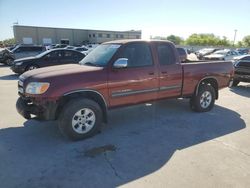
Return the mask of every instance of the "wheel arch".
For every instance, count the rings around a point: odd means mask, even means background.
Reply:
[[[215,94],[216,94],[215,98],[218,99],[219,95],[218,90],[218,82],[216,77],[204,77],[206,78],[202,78],[198,83],[195,90],[195,95],[197,95],[199,90],[199,87],[203,84],[207,84],[212,86],[215,90]]]
[[[66,93],[60,98],[58,103],[58,107],[56,111],[56,119],[58,119],[60,113],[64,105],[70,101],[71,99],[80,98],[85,98],[90,99],[94,101],[98,104],[99,104],[102,110],[103,114],[103,120],[106,124],[107,122],[107,104],[105,99],[103,95],[100,93],[94,90],[76,90],[74,91],[73,91]]]

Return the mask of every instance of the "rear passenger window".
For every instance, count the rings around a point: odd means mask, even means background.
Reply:
[[[69,58],[71,58],[73,55],[74,54],[70,51],[65,51],[64,53],[64,57]]]
[[[175,64],[175,55],[173,50],[169,45],[165,44],[160,44],[157,46],[157,50],[159,61],[159,63],[162,65],[168,65]]]
[[[152,57],[150,48],[148,44],[142,43],[136,43],[132,44],[128,44],[123,50],[120,56],[122,58],[127,58],[128,60],[128,67],[140,67],[153,65]]]

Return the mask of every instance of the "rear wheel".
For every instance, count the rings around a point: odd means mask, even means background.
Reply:
[[[205,85],[201,85],[199,88],[198,94],[193,96],[190,100],[190,105],[191,109],[197,112],[205,112],[209,111],[213,108],[215,100],[215,89],[210,85],[209,85],[203,84]]]
[[[79,140],[87,138],[92,136],[96,134],[100,129],[102,121],[102,111],[99,105],[95,102],[91,100],[87,99],[75,99],[68,102],[64,107],[59,117],[59,128],[63,135],[73,140]]]
[[[4,61],[5,63],[5,64],[10,66],[10,64],[11,66],[14,60],[12,58],[8,58]]]

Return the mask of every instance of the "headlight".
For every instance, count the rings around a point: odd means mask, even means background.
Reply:
[[[41,94],[45,93],[48,89],[50,85],[49,83],[45,82],[30,82],[27,86],[25,90],[26,93],[31,94]]]
[[[16,62],[15,65],[22,65],[24,63],[22,62]]]

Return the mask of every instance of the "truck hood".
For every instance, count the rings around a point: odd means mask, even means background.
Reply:
[[[62,79],[67,77],[68,76],[81,75],[79,74],[86,73],[100,71],[104,69],[103,67],[86,66],[77,64],[70,64],[66,65],[52,66],[49,67],[36,69],[34,70],[28,71],[21,75],[20,78],[22,80],[30,79],[39,81],[42,80],[46,80],[50,81],[50,79],[56,78],[60,78]]]

